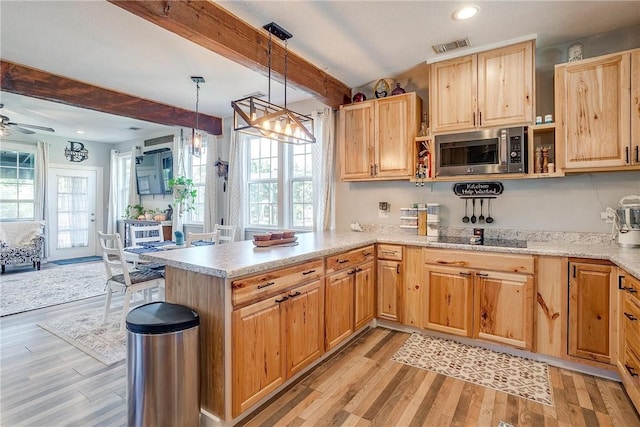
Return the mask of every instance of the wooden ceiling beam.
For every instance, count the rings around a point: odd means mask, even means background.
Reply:
[[[2,91],[46,100],[72,106],[164,125],[194,128],[196,124],[195,112],[91,85],[86,83],[25,66],[6,61],[0,59],[0,87]],[[217,117],[199,113],[198,124],[199,129],[214,135],[222,135],[222,119]]]
[[[264,75],[268,75],[268,33],[262,29],[256,29],[213,2],[209,1],[174,0],[165,1],[149,0],[108,0],[109,2],[161,27],[185,38],[207,49]],[[350,102],[351,89],[346,85],[289,50],[288,55],[287,84],[298,89],[311,94],[325,104],[334,108]],[[280,82],[284,82],[284,46],[278,38],[274,37],[272,46],[271,77]]]

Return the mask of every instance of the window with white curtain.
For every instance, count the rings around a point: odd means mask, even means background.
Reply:
[[[207,151],[206,144],[203,144],[201,148],[201,153],[200,157],[194,156],[190,154],[187,155],[188,163],[189,176],[193,181],[194,187],[197,191],[197,195],[195,201],[194,210],[187,212],[187,222],[204,224],[205,196],[206,167]]]
[[[128,205],[129,195],[130,187],[129,189],[132,153],[120,153],[118,157],[118,162],[117,181],[118,185],[117,196],[117,205],[116,212],[126,218],[127,218],[129,214],[126,209]]]
[[[25,220],[33,220],[35,217],[35,204],[34,199],[35,189],[35,152],[16,151],[4,150],[0,152],[0,220],[8,221]]]
[[[247,226],[258,228],[274,228],[309,229],[313,228],[312,150],[311,145],[296,145],[280,143],[269,139],[259,138],[249,138],[247,154]]]

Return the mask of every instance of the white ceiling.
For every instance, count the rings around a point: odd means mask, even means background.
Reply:
[[[450,17],[458,2],[442,1],[221,1],[221,5],[257,28],[273,20],[295,35],[289,42],[290,49],[351,87],[357,87],[399,74],[424,61],[431,62],[437,60],[431,45],[469,36],[474,49],[535,34],[538,47],[549,46],[612,30],[640,24],[640,1],[478,1],[481,11],[476,17],[464,22],[453,21]],[[207,81],[201,85],[199,111],[224,118],[231,115],[230,101],[256,91],[267,92],[267,78],[192,43],[103,0],[77,1],[16,1],[0,0],[0,56],[6,60],[121,92],[190,110],[195,110],[196,88],[189,76],[202,75]],[[119,142],[132,140],[170,128],[0,92],[1,112],[15,122],[54,127],[56,135],[88,141]],[[272,102],[282,103],[283,86],[272,81]],[[288,89],[288,103],[310,98],[307,94]],[[84,136],[75,134],[76,129],[86,130]],[[131,126],[143,128],[138,131],[127,130]]]

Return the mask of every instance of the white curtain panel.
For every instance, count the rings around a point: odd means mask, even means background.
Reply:
[[[136,168],[135,153],[135,146],[131,152],[130,171],[129,184],[128,205],[134,206],[140,204],[140,197],[137,190]]]
[[[174,167],[174,178],[178,176],[186,176],[186,172],[184,142],[182,130],[179,135],[174,135],[173,151]],[[179,211],[176,205],[172,204],[173,211],[172,222],[172,228],[173,232],[178,231],[184,232],[183,227],[183,218],[179,215]]]
[[[107,220],[106,229],[108,234],[112,234],[116,232],[117,210],[118,180],[119,152],[116,150],[111,150],[110,155],[109,195],[108,204]]]
[[[312,166],[314,201],[314,205],[315,231],[333,230],[335,226],[334,180],[333,182],[335,158],[335,114],[331,108],[327,107],[322,110],[314,110],[312,114],[314,121],[314,134],[316,137],[316,143],[313,149],[313,162]]]
[[[213,232],[217,218],[217,194],[218,182],[217,169],[215,165],[218,155],[218,139],[211,135],[206,135],[206,155],[207,153],[206,164],[205,191],[204,202],[205,202],[203,232]]]
[[[48,211],[47,188],[47,172],[49,164],[49,145],[50,144],[38,141],[37,145],[35,163],[36,167],[35,174],[34,207],[35,220],[45,220],[45,225],[44,232],[45,238],[45,242],[49,242],[48,228],[47,226],[49,222]],[[48,254],[48,245],[44,244],[44,257],[46,258]]]
[[[228,191],[229,197],[227,217],[228,221],[228,225],[236,226],[237,240],[244,240],[244,231],[246,214],[245,185],[245,170],[244,153],[246,146],[246,140],[243,135],[235,131],[231,131],[230,140],[229,168],[228,181]]]

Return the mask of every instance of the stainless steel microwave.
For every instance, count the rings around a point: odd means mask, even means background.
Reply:
[[[527,165],[527,127],[521,126],[519,127],[489,129],[457,134],[439,135],[435,137],[436,176],[480,175],[487,174],[526,173]]]

